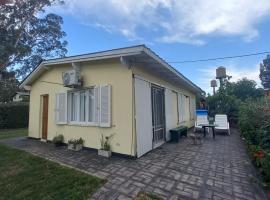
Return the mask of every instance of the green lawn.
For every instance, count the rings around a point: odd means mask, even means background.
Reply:
[[[100,187],[104,184],[105,181],[81,172],[60,165],[51,161],[38,157],[32,155],[23,151],[15,149],[2,145],[0,145],[0,200],[53,200],[77,200],[86,199]]]
[[[27,136],[28,132],[28,130],[26,129],[0,129],[0,140],[3,139],[13,138],[16,137]]]
[[[147,193],[141,192],[140,192],[136,198],[133,200],[162,200],[160,198],[155,195]]]

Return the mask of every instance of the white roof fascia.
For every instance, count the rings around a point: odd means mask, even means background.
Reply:
[[[173,73],[182,80],[197,91],[202,92],[201,88],[200,88],[194,84],[185,77],[171,66],[164,60],[161,58],[151,50],[144,45],[140,45],[138,46],[128,47],[124,48],[114,49],[100,52],[87,54],[83,55],[67,57],[68,58],[61,58],[48,60],[41,62],[35,70],[20,84],[20,88],[25,88],[30,85],[27,85],[30,83],[44,71],[48,70],[48,66],[53,65],[66,64],[70,63],[83,62],[98,60],[114,58],[121,57],[139,55],[143,53],[143,52],[147,55],[153,59],[162,66],[166,68]]]
[[[73,56],[65,58],[55,59],[44,61],[44,65],[63,64],[74,62],[82,62],[95,60],[99,60],[112,58],[124,56],[129,56],[136,55],[140,54],[143,50],[143,47],[141,46],[137,46],[139,47],[134,47],[128,48],[118,49],[101,52],[89,54],[78,56]]]
[[[143,46],[141,45],[142,46],[137,46],[135,47],[118,49],[101,52],[89,54],[78,56],[73,56],[65,58],[53,59],[41,62],[37,68],[20,84],[20,88],[22,88],[26,86],[31,80],[35,78],[42,69],[47,70],[43,67],[53,65],[65,64],[75,62],[83,62],[97,60],[107,59],[119,57],[124,56],[128,56],[137,55],[141,54],[143,50]]]

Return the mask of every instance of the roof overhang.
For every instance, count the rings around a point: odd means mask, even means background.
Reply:
[[[34,81],[52,66],[63,64],[78,63],[109,59],[116,58],[120,58],[122,63],[128,64],[133,66],[140,65],[158,75],[173,82],[178,85],[184,86],[184,87],[197,93],[203,93],[202,89],[197,86],[170,65],[151,50],[144,45],[140,45],[138,46],[128,47],[124,48],[116,49],[94,53],[81,55],[77,56],[72,56],[64,58],[54,59],[42,61],[37,67],[37,68],[30,73],[22,82],[19,86],[26,88],[31,85]]]

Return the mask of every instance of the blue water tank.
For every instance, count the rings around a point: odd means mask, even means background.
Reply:
[[[208,115],[208,111],[206,110],[196,110],[196,114],[197,116]]]

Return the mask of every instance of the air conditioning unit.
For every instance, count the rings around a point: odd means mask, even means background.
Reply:
[[[63,72],[62,77],[63,82],[64,86],[68,87],[72,87],[81,86],[81,80],[80,71],[74,69],[69,71]]]

